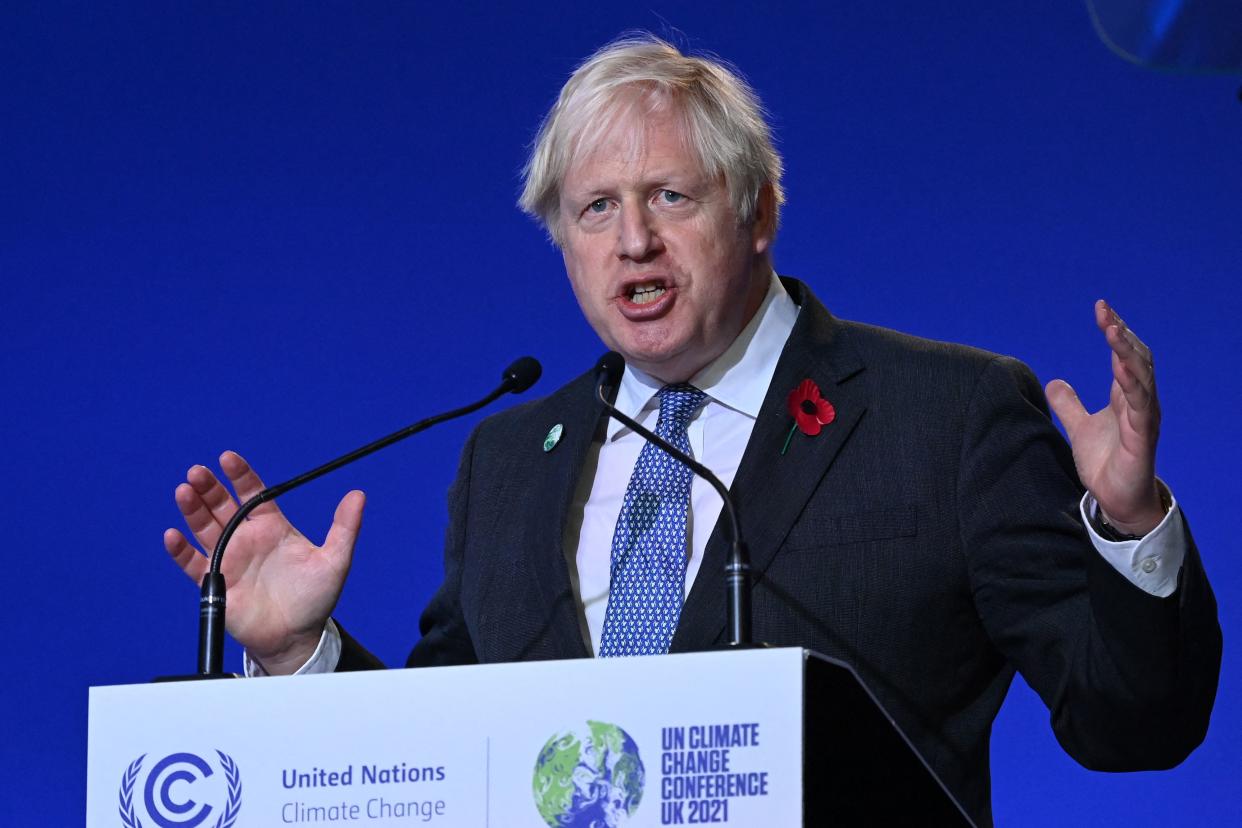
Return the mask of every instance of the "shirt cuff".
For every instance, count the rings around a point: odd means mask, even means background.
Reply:
[[[1098,512],[1098,502],[1087,492],[1082,498],[1080,509],[1092,543],[1100,555],[1115,569],[1137,587],[1154,596],[1167,597],[1175,591],[1181,566],[1187,551],[1183,519],[1176,501],[1169,492],[1171,506],[1164,518],[1153,530],[1137,540],[1109,541],[1098,534],[1093,524]]]
[[[291,675],[321,674],[334,672],[339,662],[342,647],[340,632],[333,620],[329,617],[316,649],[307,662]],[[263,677],[269,675],[258,662],[251,657],[248,652],[243,652],[244,676],[249,677]]]

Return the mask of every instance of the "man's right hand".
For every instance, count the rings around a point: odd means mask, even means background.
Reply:
[[[341,500],[323,545],[316,547],[290,523],[272,501],[252,511],[231,538],[222,564],[227,587],[226,625],[229,632],[270,675],[293,673],[312,656],[345,583],[366,500],[362,491],[351,491]],[[193,537],[208,554],[204,555],[178,529],[166,529],[163,542],[171,557],[196,584],[200,584],[209,567],[209,556],[229,519],[237,511],[239,503],[209,469],[198,464],[187,471],[187,481],[175,489],[175,500]],[[220,455],[220,466],[242,503],[264,489],[262,481],[241,456],[230,451]]]

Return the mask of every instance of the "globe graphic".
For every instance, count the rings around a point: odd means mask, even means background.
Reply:
[[[551,828],[613,828],[624,825],[640,804],[644,781],[644,770],[637,746],[629,734],[616,725],[588,720],[586,728],[556,734],[545,744],[536,760],[533,783],[534,800],[541,816]]]

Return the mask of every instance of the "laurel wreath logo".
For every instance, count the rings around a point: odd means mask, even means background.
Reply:
[[[242,788],[239,770],[235,761],[228,755],[216,749],[226,779],[228,793],[224,811],[217,820],[214,828],[233,828],[240,812]],[[133,761],[123,774],[119,791],[119,814],[124,828],[143,828],[143,824],[137,815],[133,803],[133,794],[146,754],[143,754]]]
[[[237,765],[231,757],[221,751],[217,750],[228,786],[228,795],[224,812],[217,821],[216,828],[232,828],[240,811],[242,786]]]
[[[121,819],[124,828],[142,828],[142,824],[135,813],[132,800],[134,786],[141,768],[145,753],[131,763],[123,775],[119,795],[119,807]]]

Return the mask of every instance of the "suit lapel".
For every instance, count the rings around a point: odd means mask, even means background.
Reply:
[[[524,546],[532,551],[532,569],[551,622],[548,632],[559,657],[572,658],[589,656],[579,625],[578,597],[572,585],[564,552],[564,532],[569,509],[597,430],[601,423],[602,406],[593,398],[594,383],[590,381],[584,394],[577,387],[564,403],[549,412],[545,430],[560,422],[563,427],[563,437],[558,445],[537,459],[546,466],[545,474],[534,478],[546,481],[545,496],[532,498],[539,509],[518,519],[538,533],[536,541]]]
[[[867,401],[862,382],[850,382],[864,367],[843,336],[840,327],[802,284],[786,279],[786,285],[802,310],[781,356],[731,488],[738,510],[743,538],[750,552],[753,579],[759,580],[782,545],[786,535],[865,412]],[[699,574],[685,603],[671,648],[673,652],[706,649],[716,643],[725,625],[725,590],[723,572],[729,546],[727,519],[722,513],[709,540]],[[836,419],[813,438],[796,432],[784,456],[780,453],[794,421],[786,408],[790,392],[805,378],[813,379],[836,410]]]

